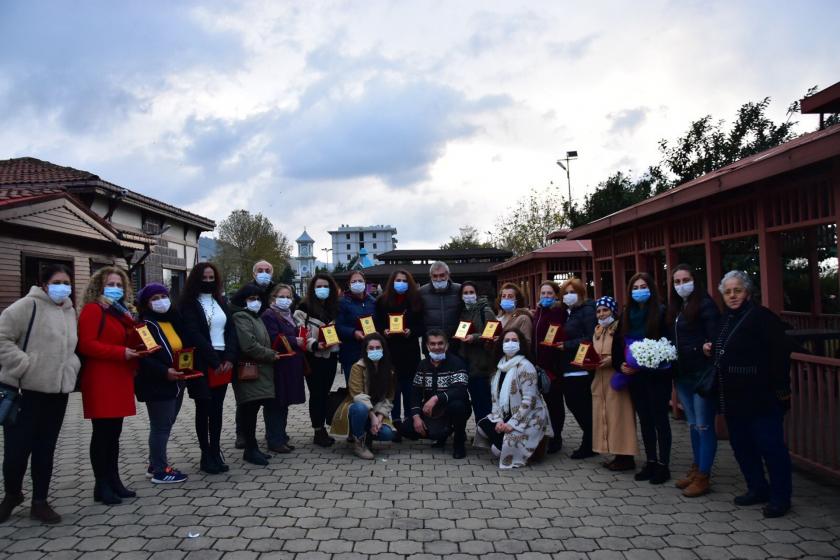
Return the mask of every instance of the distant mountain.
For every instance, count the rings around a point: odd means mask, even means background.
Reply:
[[[217,253],[217,243],[216,239],[203,236],[199,238],[199,260],[203,262],[209,261],[213,259]]]

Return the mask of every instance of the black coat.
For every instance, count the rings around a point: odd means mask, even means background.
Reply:
[[[714,347],[714,354],[717,358],[717,383],[720,411],[731,416],[751,416],[765,414],[787,409],[790,402],[790,355],[792,346],[785,333],[781,319],[769,309],[748,301],[736,312],[726,311],[722,316]],[[743,322],[735,329],[736,323],[743,317]]]
[[[574,358],[580,343],[586,341],[591,341],[597,321],[594,302],[590,301],[586,301],[581,305],[570,308],[570,312],[564,326],[565,334],[564,347],[562,360],[563,372],[581,371],[579,367],[572,366],[570,363]]]
[[[707,342],[713,342],[716,337],[720,314],[716,304],[709,295],[704,293],[701,302],[698,315],[692,322],[688,322],[682,313],[678,315],[669,333],[669,337],[676,346],[678,353],[677,381],[691,381],[695,379],[697,373],[703,370],[710,364],[710,360],[703,352],[703,345]]]
[[[460,295],[461,285],[450,281],[447,288],[440,292],[436,291],[431,283],[424,285],[418,290],[423,302],[425,327],[427,331],[434,328],[443,330],[450,339],[454,334],[460,321],[461,305],[462,300]]]
[[[181,316],[177,311],[172,310],[163,315],[152,312],[147,312],[143,314],[142,318],[155,340],[161,347],[158,351],[139,360],[138,374],[135,378],[135,392],[138,402],[149,402],[176,399],[184,388],[184,382],[168,381],[167,376],[168,370],[174,365],[174,353],[159,324],[161,322],[170,322],[181,340],[183,348],[191,347],[192,343],[184,326]]]
[[[397,377],[404,380],[413,378],[421,358],[419,341],[425,334],[422,309],[414,311],[406,300],[401,304],[389,305],[381,295],[376,301],[374,319],[377,330],[384,335],[384,331],[389,327],[389,314],[395,314],[404,313],[404,327],[410,331],[409,337],[398,334],[386,337],[394,369]]]
[[[197,299],[182,301],[180,308],[185,332],[195,348],[195,364],[196,370],[205,373],[204,377],[191,380],[187,383],[191,399],[204,399],[210,396],[207,378],[209,368],[218,368],[223,361],[230,361],[236,369],[239,348],[238,337],[231,312],[224,301],[218,302],[226,316],[226,322],[224,331],[225,349],[220,360],[217,351],[213,348],[210,337],[210,332],[205,313]]]

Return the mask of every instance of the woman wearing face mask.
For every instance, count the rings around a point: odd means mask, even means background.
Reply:
[[[631,375],[629,390],[639,420],[647,461],[645,467],[634,476],[637,481],[647,480],[652,484],[662,484],[670,478],[669,462],[672,439],[669,418],[669,404],[672,387],[672,376],[669,370],[634,369],[625,362],[625,353],[632,342],[646,338],[658,340],[666,334],[664,307],[660,305],[652,277],[644,272],[634,274],[628,283],[625,306],[614,337],[611,355],[614,367],[626,375]]]
[[[562,364],[561,359],[564,353],[558,348],[540,344],[544,339],[548,330],[551,325],[565,325],[568,315],[567,311],[561,300],[561,288],[555,281],[544,281],[539,288],[540,300],[533,317],[533,339],[531,345],[531,351],[535,358],[536,365],[544,369],[551,380],[551,385],[549,393],[545,395],[554,434],[548,445],[547,453],[555,453],[562,448],[562,432],[565,421],[565,409],[563,391]]]
[[[255,465],[266,466],[270,457],[259,450],[256,438],[256,426],[259,409],[268,407],[275,396],[274,379],[274,363],[282,357],[272,347],[272,343],[265,325],[259,316],[262,305],[262,295],[258,288],[245,284],[231,299],[232,318],[238,335],[240,364],[247,362],[256,364],[258,374],[255,379],[239,379],[235,373],[233,380],[233,385],[240,421],[240,426],[245,442],[243,460]]]
[[[339,351],[339,359],[346,382],[349,382],[350,369],[358,360],[362,352],[361,343],[365,336],[361,328],[359,318],[366,316],[374,317],[375,309],[375,300],[366,291],[366,284],[364,275],[359,271],[352,271],[349,278],[349,289],[339,301],[339,311],[336,326],[342,344]]]
[[[524,297],[518,286],[512,283],[505,283],[502,287],[496,302],[500,312],[497,318],[501,323],[503,330],[517,329],[522,333],[525,338],[525,345],[530,346],[532,338],[533,316],[528,308]]]
[[[708,493],[710,484],[709,477],[716,453],[717,445],[714,423],[716,406],[714,398],[705,398],[693,392],[699,373],[711,365],[703,352],[704,344],[714,341],[720,314],[714,302],[695,277],[694,270],[689,265],[681,264],[674,269],[672,276],[672,291],[668,308],[668,321],[671,337],[677,348],[678,356],[675,384],[689,425],[693,460],[687,475],[675,483],[677,487],[682,489],[685,497],[695,497]]]
[[[100,269],[91,277],[84,298],[85,304],[80,314],[78,328],[78,352],[84,359],[81,375],[81,390],[85,417],[92,420],[92,434],[90,448],[91,462],[96,480],[94,499],[105,504],[120,504],[124,498],[136,497],[135,493],[124,486],[118,473],[119,443],[124,417],[135,415],[134,380],[138,359],[144,355],[129,347],[129,336],[136,323],[133,313],[131,286],[126,272],[116,267],[107,266]]]
[[[394,441],[401,441],[399,429],[402,423],[402,411],[409,417],[412,382],[421,358],[419,340],[425,333],[423,321],[423,302],[419,295],[417,286],[411,274],[402,268],[392,273],[382,294],[377,298],[375,318],[377,329],[385,335],[393,364],[396,381],[395,395],[393,401],[392,418],[395,428]],[[390,332],[389,316],[393,314],[403,316],[403,332]]]
[[[613,364],[612,347],[617,325],[615,314],[618,305],[611,296],[603,296],[595,302],[598,323],[594,329],[593,345],[601,360],[595,373],[591,389],[593,418],[593,451],[597,453],[614,454],[614,458],[602,465],[612,471],[636,470],[634,457],[638,450],[636,431],[635,414],[629,391],[619,386],[613,386],[612,379],[617,373]]]
[[[148,328],[150,333],[161,348],[140,360],[138,374],[135,380],[135,393],[138,401],[146,403],[150,427],[149,440],[149,467],[147,473],[153,484],[171,484],[185,482],[188,476],[170,466],[167,457],[167,446],[172,429],[182,404],[185,387],[184,374],[175,369],[176,352],[193,345],[186,334],[181,317],[171,303],[169,291],[163,284],[149,283],[139,293],[137,299],[141,318]]]
[[[295,353],[293,357],[286,357],[274,362],[274,378],[275,396],[269,405],[264,408],[264,416],[268,450],[283,454],[291,452],[294,448],[289,442],[289,437],[286,430],[289,405],[305,403],[304,376],[303,372],[305,340],[299,336],[298,325],[293,316],[293,291],[290,285],[278,284],[272,291],[270,300],[272,304],[260,315],[273,344],[279,335],[283,335]]]
[[[468,387],[475,419],[482,419],[491,412],[492,402],[490,392],[490,379],[495,372],[496,367],[492,342],[482,341],[480,338],[488,321],[496,320],[492,310],[484,297],[478,298],[476,284],[470,281],[461,283],[462,309],[459,321],[470,321],[472,325],[472,333],[468,335],[466,340],[460,342],[457,346],[457,353],[467,362],[469,378]]]
[[[23,482],[31,455],[32,500],[30,514],[32,518],[48,524],[61,522],[61,517],[47,502],[56,444],[65,414],[69,393],[73,391],[81,364],[75,353],[77,338],[76,314],[70,297],[72,284],[70,270],[62,264],[45,266],[40,273],[39,285],[31,287],[27,295],[13,303],[0,314],[0,384],[11,390],[19,389],[21,408],[14,424],[4,425],[4,454],[3,467],[5,496],[0,505],[0,523],[7,520],[15,507],[23,502]]]
[[[306,329],[307,337],[305,344],[310,372],[305,378],[309,391],[309,401],[308,405],[311,424],[314,430],[313,443],[322,447],[328,447],[334,444],[334,438],[330,437],[325,428],[328,396],[336,375],[339,346],[326,347],[323,341],[319,339],[319,331],[323,326],[334,323],[338,314],[338,287],[331,275],[324,273],[318,273],[309,282],[306,296],[294,314],[296,323]]]
[[[216,384],[228,374],[233,373],[233,364],[237,363],[238,345],[236,330],[226,303],[222,295],[222,280],[218,270],[212,263],[204,262],[195,265],[188,276],[179,305],[187,335],[195,346],[195,368],[206,375],[186,382],[189,394],[195,403],[195,427],[201,451],[201,470],[209,474],[216,474],[230,470],[221,455],[220,440],[222,430],[224,401],[227,390],[227,383]]]
[[[363,459],[374,459],[370,446],[371,440],[392,441],[395,431],[390,419],[395,387],[395,380],[389,352],[384,337],[377,332],[363,337],[363,356],[352,366],[348,387],[348,394],[336,411],[331,424],[331,431],[337,436],[353,436],[350,444],[355,455]]]
[[[591,386],[593,374],[571,364],[575,356],[580,342],[591,341],[597,323],[594,304],[586,299],[586,290],[581,280],[577,278],[571,278],[562,284],[563,302],[567,306],[568,315],[565,325],[565,339],[556,345],[563,353],[561,360],[563,372],[563,391],[566,405],[573,414],[582,431],[581,445],[569,456],[573,459],[582,459],[596,455],[592,450],[592,417]]]
[[[500,341],[502,355],[491,383],[492,407],[491,413],[477,422],[475,441],[477,446],[489,446],[493,455],[499,458],[499,468],[506,469],[524,466],[530,461],[539,459],[544,450],[545,439],[554,436],[545,403],[538,387],[536,370],[528,358],[528,346],[521,331],[515,328],[505,332]]]

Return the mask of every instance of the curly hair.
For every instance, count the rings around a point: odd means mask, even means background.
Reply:
[[[87,288],[84,293],[83,304],[94,302],[104,303],[103,297],[103,293],[107,277],[112,274],[117,274],[121,279],[123,285],[124,295],[123,301],[125,305],[130,311],[134,312],[134,307],[133,305],[134,297],[132,284],[126,271],[116,266],[105,266],[96,271],[90,278]]]

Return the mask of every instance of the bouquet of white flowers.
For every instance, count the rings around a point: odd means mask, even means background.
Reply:
[[[655,340],[646,338],[632,343],[629,347],[629,356],[626,356],[628,365],[634,368],[659,369],[663,369],[669,367],[671,362],[677,360],[677,352],[675,346],[665,337]]]

